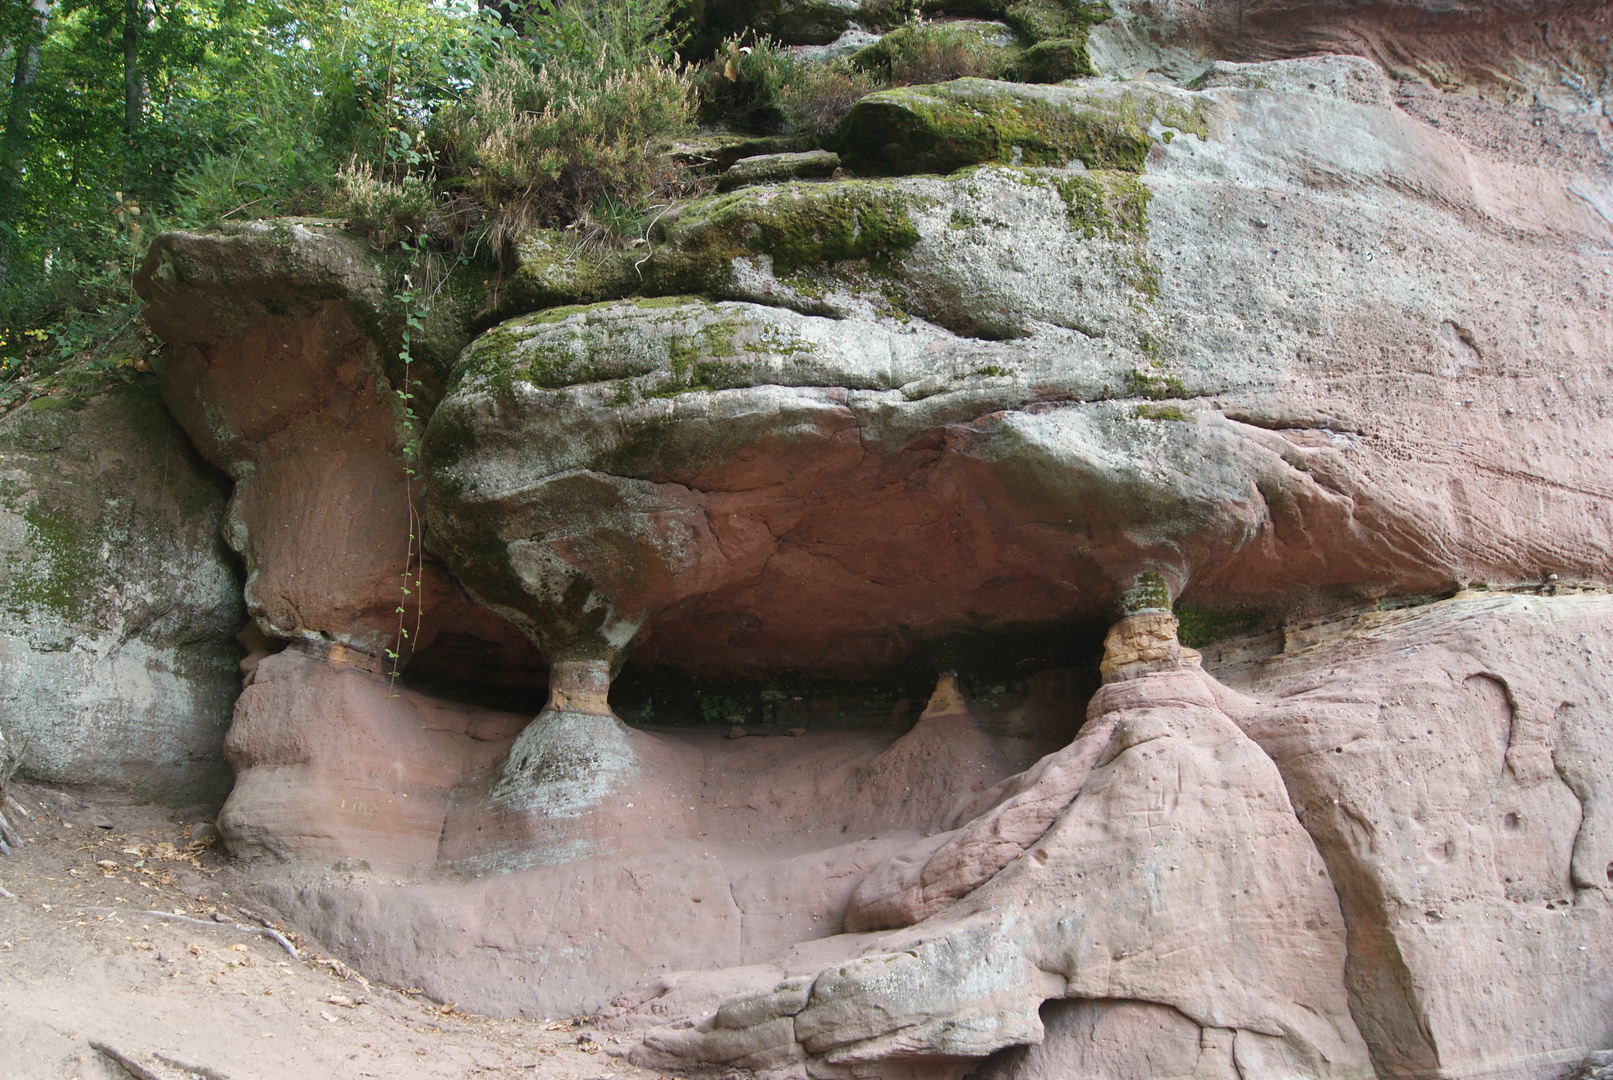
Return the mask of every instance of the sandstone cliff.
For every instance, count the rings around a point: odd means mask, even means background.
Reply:
[[[237,776],[219,825],[279,908],[373,974],[497,1014],[597,1014],[643,1067],[821,1077],[1565,1077],[1613,1028],[1613,803],[1612,489],[1613,136],[1606,116],[1608,11],[1596,5],[1075,4],[1021,0],[925,11],[993,18],[1024,82],[969,78],[867,95],[816,158],[759,159],[659,216],[633,249],[580,249],[541,229],[522,237],[496,289],[446,308],[409,370],[399,367],[395,264],[329,223],[299,221],[157,237],[139,276],[151,323],[168,341],[162,396],[197,448],[233,482],[222,535],[243,561],[256,650],[223,749]],[[713,0],[698,15],[712,36],[746,24],[808,51],[876,39],[884,5],[778,1],[747,11]]]

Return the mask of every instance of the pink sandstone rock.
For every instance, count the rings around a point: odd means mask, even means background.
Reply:
[[[399,590],[409,536],[416,533],[402,448],[410,436],[375,341],[389,297],[380,259],[356,239],[333,230],[249,225],[224,234],[166,233],[153,245],[138,277],[146,317],[168,344],[162,375],[163,397],[204,458],[228,472],[235,483],[223,534],[247,565],[247,611],[273,639],[340,642],[379,663],[396,646],[405,663],[443,637],[446,652],[467,652],[467,637],[540,686],[543,662],[511,627],[469,599],[435,558],[410,564],[420,580],[409,599]],[[407,600],[407,627],[413,630],[416,606],[431,614],[419,622],[424,633],[399,641],[397,606]]]
[[[894,871],[872,871],[852,901],[847,925],[861,911],[880,912],[862,924],[907,926],[892,933],[846,937],[839,956],[813,976],[758,997],[732,999],[711,1015],[650,1030],[632,1059],[650,1067],[699,1062],[788,1069],[816,1076],[881,1075],[889,1065],[966,1062],[1006,1047],[1043,1041],[1040,1007],[1051,998],[1150,1001],[1191,1029],[1191,1046],[1219,1043],[1223,1076],[1268,1077],[1370,1075],[1367,1048],[1357,1031],[1344,992],[1345,924],[1324,863],[1293,813],[1274,765],[1227,717],[1194,655],[1167,669],[1143,655],[1138,641],[1157,640],[1158,616],[1142,615],[1118,623],[1109,638],[1110,679],[1088,707],[1088,723],[1072,745],[995,790],[1001,799],[938,848],[926,841]],[[1148,1051],[1134,1045],[1125,1075],[1142,1075]]]
[[[1234,645],[1209,661],[1222,678],[1255,694],[1264,707],[1224,706],[1278,763],[1296,808],[1328,864],[1350,928],[1349,986],[1353,1011],[1381,1076],[1558,1077],[1604,1041],[1613,1007],[1613,910],[1605,785],[1613,749],[1613,603],[1604,593],[1553,598],[1472,593],[1428,607],[1345,617],[1287,631],[1276,655],[1240,654]]]

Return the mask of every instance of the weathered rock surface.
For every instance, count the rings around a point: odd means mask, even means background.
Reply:
[[[110,786],[172,804],[220,799],[230,784],[221,746],[240,678],[235,634],[245,619],[235,567],[218,537],[228,485],[195,454],[150,385],[109,391],[79,403],[51,397],[0,419],[0,724],[15,747],[25,743],[24,775],[56,783]]]
[[[977,79],[873,94],[849,114],[835,147],[850,177],[755,186],[679,204],[632,250],[579,257],[562,234],[533,232],[478,318],[503,318],[421,393],[429,612],[413,667],[452,642],[447,671],[548,671],[549,702],[534,722],[390,686],[379,664],[395,617],[397,565],[376,546],[408,531],[407,428],[389,391],[387,267],[333,232],[264,229],[159,240],[141,281],[174,344],[165,391],[204,452],[236,478],[232,541],[248,560],[250,610],[288,649],[259,657],[227,747],[240,781],[220,824],[234,848],[268,868],[278,906],[372,972],[487,1011],[543,1015],[601,1009],[636,1061],[658,1068],[877,1078],[1368,1077],[1557,1080],[1596,1058],[1613,1027],[1610,915],[1613,601],[1612,429],[1613,160],[1598,9],[1577,5],[1118,5],[1116,12],[1023,0],[971,8],[1012,25],[1024,44],[1138,79],[1027,86]],[[611,706],[621,668],[721,681],[871,677],[925,657],[942,678],[916,725],[911,688],[883,730],[738,724],[723,705],[697,730],[627,726]],[[1096,697],[1072,693],[997,725],[941,660],[948,640],[1060,632],[1113,623]],[[788,41],[827,43],[859,22],[888,27],[886,5],[788,2],[753,13]],[[1277,627],[1195,652],[1178,641],[1173,606],[1203,628]],[[709,136],[687,148],[708,158],[798,148]],[[691,11],[709,33],[737,7]]]
[[[322,656],[299,644],[261,660],[251,685],[239,696],[225,749],[238,780],[218,821],[235,855],[246,858],[268,855],[326,865],[356,859],[386,869],[434,864],[452,791],[461,783],[489,770],[528,721],[526,717],[447,702],[396,687],[390,680],[347,663],[341,648]]]
[[[1095,616],[1139,572],[1160,573],[1172,595],[1208,607],[1279,607],[1337,597],[1445,591],[1464,581],[1609,580],[1613,540],[1604,475],[1609,336],[1609,156],[1591,127],[1557,116],[1563,139],[1580,138],[1588,158],[1543,162],[1462,141],[1399,107],[1375,67],[1337,58],[1218,69],[1208,89],[1015,87],[1000,93],[1015,115],[1111,116],[1096,146],[1146,145],[1146,171],[984,168],[951,176],[745,190],[679,213],[641,270],[647,283],[726,299],[637,301],[517,318],[476,342],[425,436],[432,541],[472,590],[547,649],[666,663],[709,674],[788,668],[845,672],[877,669],[948,629]],[[964,100],[996,91],[965,80]],[[1096,130],[1082,119],[1068,145]]]
[[[238,854],[294,862],[306,872],[280,873],[261,863],[275,904],[367,971],[488,1012],[544,1017],[600,1008],[653,973],[701,965],[766,962],[793,945],[839,934],[852,892],[868,868],[940,828],[964,806],[1047,750],[1045,741],[983,735],[960,697],[907,731],[832,731],[787,738],[727,739],[709,730],[621,730],[627,761],[614,771],[594,763],[617,750],[577,740],[568,747],[587,760],[549,759],[554,768],[533,787],[547,805],[490,793],[522,727],[566,735],[578,712],[549,710],[536,722],[389,687],[388,680],[294,646],[263,661],[237,712],[227,748],[240,779],[220,822]]]
[[[1611,73],[1607,40],[1611,20],[1605,4],[1575,0],[1442,3],[1435,0],[1394,0],[1366,5],[1330,0],[1319,2],[1284,0],[1256,5],[1224,0],[1205,3],[1186,0],[1112,0],[1115,17],[1093,28],[1087,46],[1096,71],[1118,77],[1138,77],[1149,71],[1167,72],[1187,82],[1218,60],[1251,61],[1333,53],[1368,57],[1398,78],[1457,93],[1510,102],[1537,102],[1574,110],[1602,111]]]
[[[1550,598],[1478,594],[1412,610],[1359,615],[1223,646],[1209,657],[1221,675],[1258,693],[1249,698],[1196,670],[1194,658],[1108,683],[1089,707],[1092,718],[1075,743],[976,799],[969,824],[896,853],[865,876],[849,912],[880,911],[863,925],[912,926],[894,933],[853,935],[777,957],[772,988],[750,967],[733,972],[734,997],[678,994],[679,979],[662,980],[659,1009],[626,996],[624,1023],[661,1021],[632,1053],[644,1065],[700,1061],[835,1074],[838,1067],[976,1055],[1003,1044],[1040,1043],[995,1057],[977,1075],[994,1077],[1327,1075],[1556,1077],[1566,1074],[1606,1035],[1609,856],[1602,849],[1599,794],[1585,778],[1604,775],[1613,691],[1601,661],[1613,642],[1613,602],[1604,594]],[[1309,1024],[1247,1028],[1229,1012],[1203,1013],[1191,998],[1271,1009],[1276,977]],[[1273,784],[1271,761],[1248,743],[1226,738],[1234,720],[1276,758],[1284,784]],[[1307,941],[1309,990],[1289,983],[1297,942]],[[1182,948],[1168,944],[1174,918],[1202,920]],[[1330,1016],[1339,1038],[1326,1053],[1314,1020]],[[1186,882],[1192,897],[1174,917],[1172,885]],[[1218,927],[1240,924],[1218,961]],[[931,884],[939,903],[904,902]],[[1170,794],[1149,802],[1150,783],[1169,782]],[[1139,799],[1131,813],[1105,803],[1108,798]],[[1105,845],[1136,846],[1108,858]]]
[[[1233,1032],[1202,1028],[1171,1007],[1143,1001],[1076,999],[1047,1003],[1041,1013],[1045,1034],[1042,1043],[999,1053],[973,1074],[978,1080],[1057,1080],[1069,1077],[1120,1080],[1124,1077],[1143,1076],[1165,1080],[1201,1080],[1207,1078],[1234,1080],[1239,1077]]]
[[[1345,928],[1326,869],[1285,796],[1274,765],[1217,706],[1214,685],[1187,658],[1172,669],[1159,668],[1106,684],[1088,707],[1088,723],[1074,743],[982,796],[983,809],[938,847],[926,840],[917,859],[899,854],[871,872],[852,899],[846,927],[911,926],[888,935],[852,937],[820,973],[761,997],[731,1000],[701,1023],[663,1026],[645,1034],[633,1060],[651,1066],[685,1060],[772,1068],[801,1062],[812,1075],[853,1075],[871,1063],[979,1058],[1005,1047],[1044,1041],[1039,1009],[1048,998],[1151,1002],[1190,1031],[1189,1076],[1369,1076],[1367,1054],[1343,993]],[[1146,1045],[1134,1044],[1119,1075],[1152,1075]],[[1134,627],[1122,621],[1110,637],[1124,641]]]
[[[161,380],[164,399],[205,458],[224,469],[234,482],[222,533],[246,566],[245,606],[271,648],[293,640],[315,655],[371,672],[386,668],[389,650],[429,681],[473,683],[497,693],[541,686],[543,664],[520,635],[468,598],[437,561],[419,558],[418,485],[411,482],[405,460],[413,433],[395,389],[405,376],[386,351],[393,311],[388,267],[358,240],[332,229],[282,223],[205,234],[169,233],[155,241],[138,276],[147,318],[169,343]],[[225,838],[246,852],[346,852],[344,814],[375,813],[376,798],[391,806],[404,792],[354,794],[299,773],[313,786],[298,789],[283,772],[268,789],[266,776],[239,784],[225,818]],[[268,718],[258,721],[250,694],[242,698],[238,726],[354,725],[353,737],[366,728],[338,690],[330,688],[277,696]],[[424,404],[435,381],[432,350],[455,331],[439,327],[415,346],[414,391]],[[413,859],[390,846],[374,855],[381,863]],[[288,835],[279,843],[266,839],[284,827]],[[283,802],[265,798],[266,790],[280,791]],[[410,814],[394,823],[407,833]]]
[[[1381,1076],[1560,1076],[1605,1040],[1613,1003],[1608,942],[1613,939],[1613,855],[1605,790],[1613,755],[1613,603],[1605,594],[1551,598],[1470,594],[1428,607],[1353,617],[1289,632],[1281,653],[1255,663],[1231,645],[1216,670],[1267,704],[1235,718],[1277,761],[1299,814],[1327,862],[1351,930],[1348,976],[1353,1011]]]
[[[400,583],[413,512],[404,457],[413,433],[396,393],[402,367],[385,352],[391,322],[399,317],[391,298],[389,270],[361,241],[332,229],[280,223],[209,234],[167,233],[154,242],[137,279],[148,319],[169,344],[162,375],[163,397],[204,457],[225,470],[235,482],[225,535],[247,566],[246,605],[265,633],[279,639],[340,643],[378,661],[397,641]],[[422,576],[421,597],[435,613],[422,640],[404,642],[405,659],[443,632],[474,632],[496,649],[519,640],[462,597],[447,575],[429,561],[409,568]],[[433,376],[430,351],[422,342],[412,376],[428,389]]]

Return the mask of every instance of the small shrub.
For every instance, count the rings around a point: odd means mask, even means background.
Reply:
[[[853,105],[864,96],[883,88],[884,84],[872,74],[841,64],[800,65],[794,77],[780,91],[780,108],[788,131],[809,136],[820,144],[830,138]]]
[[[741,37],[726,40],[713,58],[696,69],[692,78],[700,97],[701,113],[708,119],[721,117],[730,123],[757,131],[768,132],[777,131],[785,120],[780,102],[785,87],[800,77],[802,66],[767,36],[760,36],[745,44]]]
[[[603,52],[596,62],[581,64],[561,58],[536,69],[516,56],[501,56],[467,99],[438,114],[429,135],[448,184],[476,198],[493,213],[488,235],[495,251],[504,252],[520,233],[534,224],[563,227],[576,221],[607,197],[619,203],[640,203],[677,177],[670,163],[645,149],[652,137],[687,129],[693,117],[693,91],[688,77],[668,63],[649,58],[637,67],[613,73]]]
[[[377,178],[369,166],[353,161],[339,170],[337,175],[338,195],[350,228],[384,248],[421,234],[434,209],[435,200],[428,184],[419,176],[406,174],[396,181]]]
[[[1009,66],[1010,52],[986,42],[978,26],[928,23],[912,23],[893,31],[854,55],[852,61],[856,67],[880,75],[888,84],[897,86],[940,83],[963,77],[995,78],[1005,74]]]

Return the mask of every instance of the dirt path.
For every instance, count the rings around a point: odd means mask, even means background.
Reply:
[[[237,868],[214,850],[192,841],[205,834],[203,807],[187,814],[82,797],[19,783],[12,791],[32,816],[7,813],[26,840],[19,852],[0,861],[0,922],[0,1080],[129,1080],[317,1080],[382,1076],[391,1080],[514,1076],[593,1080],[656,1080],[656,1075],[609,1056],[614,1037],[581,1021],[509,1021],[473,1016],[400,989],[369,982],[282,925],[301,955],[295,960],[265,933],[255,910],[239,902],[245,890]],[[151,915],[150,911],[179,912],[203,924]]]

